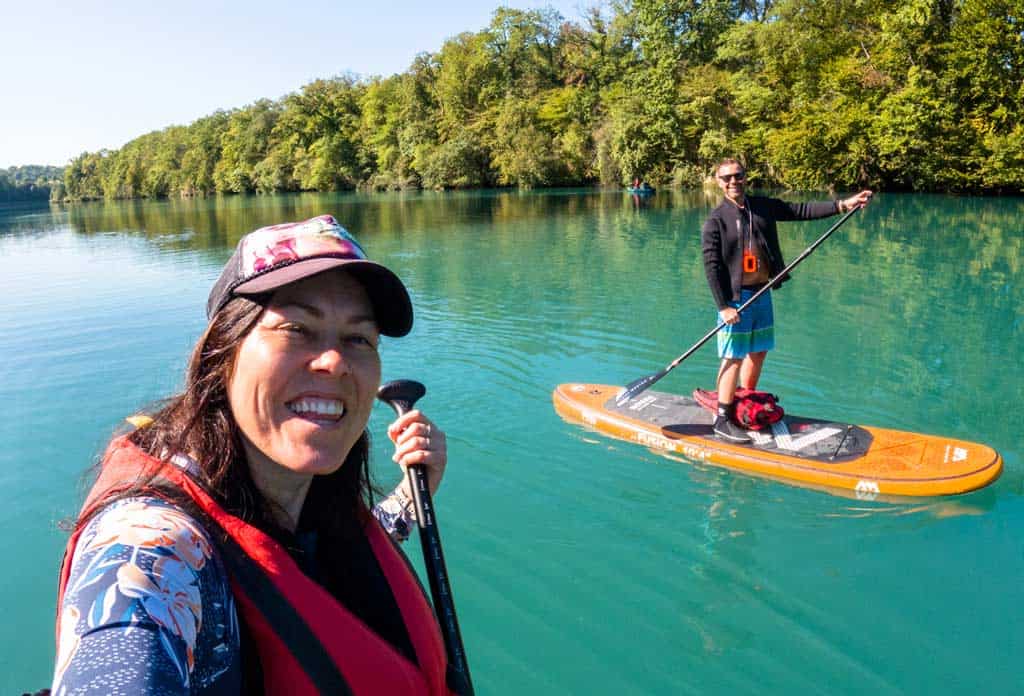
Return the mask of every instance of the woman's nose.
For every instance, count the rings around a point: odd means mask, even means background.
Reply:
[[[322,371],[334,374],[346,374],[349,370],[349,365],[341,350],[335,347],[323,349],[311,362],[311,368],[316,371]]]

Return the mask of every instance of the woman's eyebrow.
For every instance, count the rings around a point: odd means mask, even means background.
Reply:
[[[295,308],[304,311],[318,319],[324,318],[325,314],[322,309],[312,304],[298,300],[290,300],[276,306],[277,311]],[[376,319],[372,312],[370,313],[359,313],[352,316],[348,319],[350,323],[369,323],[376,324]]]
[[[349,322],[353,324],[364,323],[368,323],[372,324],[376,326],[376,319],[372,313],[367,314],[363,313],[361,314],[356,314],[349,318]]]
[[[316,318],[321,318],[324,316],[324,312],[316,306],[299,300],[290,300],[276,306],[276,310],[285,310],[291,308],[299,309],[312,315]]]

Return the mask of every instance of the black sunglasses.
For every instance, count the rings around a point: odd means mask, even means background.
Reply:
[[[732,180],[739,181],[744,181],[746,177],[745,172],[740,172],[721,175],[717,177],[724,182],[727,182]]]

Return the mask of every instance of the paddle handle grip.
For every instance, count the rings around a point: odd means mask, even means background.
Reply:
[[[424,467],[420,465],[410,465],[407,469],[428,581],[434,606],[437,613],[448,658],[449,668],[446,678],[449,689],[460,696],[473,696],[474,691],[456,614],[427,477]],[[425,394],[425,387],[420,383],[410,380],[397,380],[381,386],[377,397],[392,407],[399,417],[409,411],[418,399]]]

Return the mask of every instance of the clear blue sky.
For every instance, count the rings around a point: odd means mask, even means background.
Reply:
[[[38,1],[5,2],[0,25],[0,168],[29,164],[63,165],[82,152],[117,148],[137,136],[175,124],[185,124],[214,111],[242,106],[264,97],[276,99],[317,78],[351,72],[366,76],[404,72],[418,52],[437,52],[445,39],[461,32],[483,30],[498,5],[527,9],[551,6],[569,20],[581,20],[582,9],[600,3],[596,0],[371,0],[283,0],[150,2],[146,0],[109,0],[95,3]]]

